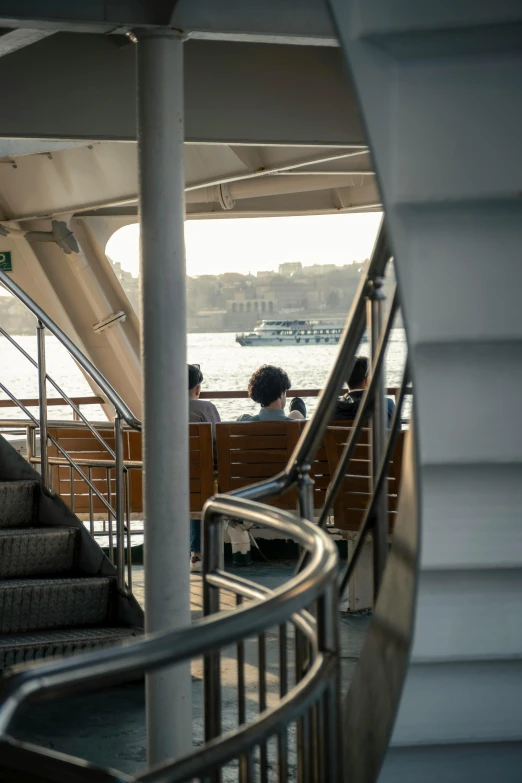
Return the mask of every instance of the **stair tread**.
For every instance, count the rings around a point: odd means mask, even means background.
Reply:
[[[32,645],[44,642],[54,643],[59,642],[77,642],[83,640],[102,640],[107,638],[120,637],[130,637],[142,635],[143,633],[142,629],[132,626],[106,626],[102,627],[95,627],[77,628],[45,631],[38,631],[9,634],[4,634],[0,636],[0,647],[23,645]]]
[[[38,493],[38,482],[31,480],[17,480],[15,481],[0,481],[0,529],[8,529],[29,527],[35,522]]]
[[[58,526],[54,527],[48,526],[29,526],[31,527],[11,528],[0,528],[0,537],[5,537],[17,535],[22,536],[42,534],[56,535],[63,534],[64,532],[71,533],[69,532],[79,533],[78,528],[71,526]]]
[[[0,530],[0,579],[40,577],[66,574],[74,571],[80,542],[78,529],[74,527],[42,527],[32,528],[13,528]]]
[[[113,614],[115,606],[116,581],[114,577],[80,577],[7,579],[0,582],[0,633],[11,634],[65,628],[107,626],[114,623]]]
[[[87,583],[94,585],[97,584],[103,584],[116,581],[114,576],[101,576],[81,575],[83,576],[61,577],[52,577],[24,578],[0,579],[0,589],[9,586],[32,586],[70,584],[69,585],[79,584],[83,585]]]

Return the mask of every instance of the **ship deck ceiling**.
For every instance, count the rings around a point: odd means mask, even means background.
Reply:
[[[188,218],[207,218],[337,213],[380,210],[380,201],[369,154],[365,148],[344,147],[340,148],[255,145],[236,145],[187,143],[185,160],[186,176],[186,209]],[[119,220],[122,224],[136,221],[137,215],[137,143],[101,142],[20,141],[13,139],[0,140],[0,161],[3,175],[0,183],[1,221],[31,221],[71,212],[80,217],[100,217]]]
[[[283,34],[271,37],[269,8],[274,2],[263,5],[254,29],[244,33],[253,21],[233,3],[236,28],[219,33],[211,5],[197,1],[177,4],[175,13],[192,33],[185,46],[186,212],[190,219],[336,213],[380,210],[380,198],[353,87],[332,33],[323,3],[309,1],[298,21],[289,15]],[[135,51],[125,34],[125,23],[108,31],[96,25],[90,5],[78,3],[77,24],[59,26],[60,3],[53,5],[54,22],[24,20],[24,2],[12,16],[0,12],[0,67],[4,103],[10,107],[0,122],[0,221],[26,221],[64,214],[114,219],[122,224],[137,220],[137,180]],[[14,29],[23,23],[28,29]],[[128,13],[137,11],[134,3]]]

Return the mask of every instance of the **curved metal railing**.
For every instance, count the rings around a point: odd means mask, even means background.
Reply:
[[[205,509],[204,598],[206,616],[187,629],[152,635],[129,645],[68,658],[33,667],[16,667],[3,678],[0,687],[0,748],[20,707],[29,701],[54,698],[128,681],[144,673],[204,655],[205,747],[135,778],[153,783],[179,783],[197,780],[218,781],[220,769],[234,761],[239,764],[240,781],[251,780],[252,767],[259,764],[261,780],[266,781],[268,765],[277,767],[280,781],[288,780],[290,767],[301,771],[321,768],[328,781],[341,782],[341,751],[339,737],[339,667],[337,625],[337,550],[331,538],[310,522],[293,517],[290,513],[238,498],[217,495]],[[232,517],[251,522],[259,522],[283,535],[292,537],[310,554],[307,566],[284,585],[272,591],[219,569],[222,518]],[[226,698],[237,703],[237,728],[222,734],[220,709],[221,699],[220,654],[230,644],[237,645],[237,691]],[[245,641],[256,638],[259,652],[257,715],[248,714],[246,702]],[[280,636],[276,678],[267,682],[266,632],[274,627]],[[225,592],[236,596],[236,611],[220,614],[220,596]],[[313,727],[317,743],[304,741]],[[278,751],[273,753],[268,743],[274,738]],[[27,763],[34,764],[34,745]],[[71,773],[76,762],[69,759]],[[21,753],[17,762],[22,765],[24,757]]]

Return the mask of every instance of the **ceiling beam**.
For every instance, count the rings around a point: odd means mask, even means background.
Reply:
[[[48,30],[28,29],[22,29],[4,29],[0,30],[0,57],[7,55],[20,49],[26,47],[52,35],[53,31]]]
[[[354,92],[339,51],[331,48],[189,40],[185,45],[185,95],[186,139],[197,143],[254,144],[288,144],[330,146],[365,145],[366,141]],[[135,45],[117,47],[109,36],[58,34],[0,59],[0,77],[3,105],[10,108],[0,116],[0,138],[97,139],[129,141],[136,139],[135,74]]]
[[[299,0],[298,11],[295,2],[279,0],[181,0],[174,4],[171,0],[104,0],[19,0],[3,0],[0,9],[0,25],[13,28],[22,27],[56,31],[100,33],[123,33],[133,28],[169,25],[185,31],[195,38],[329,46],[337,46],[337,40],[327,6],[326,0]]]

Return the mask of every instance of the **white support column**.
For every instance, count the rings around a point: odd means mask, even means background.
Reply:
[[[186,627],[190,624],[188,429],[184,223],[184,149],[183,40],[170,32],[146,33],[139,36],[137,47],[139,176],[140,180],[142,318],[142,353],[144,388],[145,530],[145,611],[147,632]],[[148,675],[146,687],[147,709],[148,758],[150,765],[186,753],[192,746],[191,666],[187,663]]]

